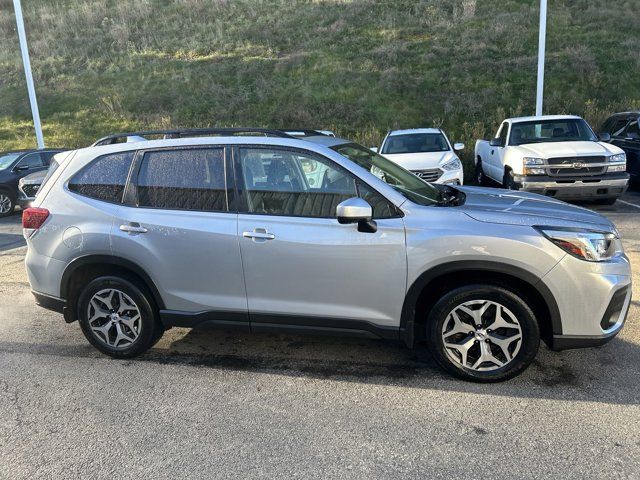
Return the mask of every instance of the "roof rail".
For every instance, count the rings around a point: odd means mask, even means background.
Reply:
[[[147,136],[156,136],[161,135],[163,139],[181,138],[203,136],[230,136],[248,134],[260,134],[265,136],[269,136],[285,138],[295,138],[294,136],[287,133],[283,130],[268,129],[260,128],[245,128],[236,127],[232,128],[212,128],[190,129],[155,130],[113,134],[103,137],[99,139],[91,145],[92,147],[119,143],[118,140],[123,140],[126,142],[128,138],[138,137],[133,141],[138,141]],[[318,132],[313,135],[322,135]]]
[[[290,136],[298,137],[313,136],[333,136],[329,135],[328,131],[309,129],[289,128],[279,130],[283,132]]]

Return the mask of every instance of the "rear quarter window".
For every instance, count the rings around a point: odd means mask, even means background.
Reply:
[[[122,152],[101,156],[94,160],[89,164],[78,172],[68,183],[68,188],[72,191],[84,196],[114,203],[121,203],[123,198],[124,191],[128,176],[135,152]]]

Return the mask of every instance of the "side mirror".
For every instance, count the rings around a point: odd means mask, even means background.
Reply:
[[[13,168],[14,172],[17,172],[29,170],[29,166],[27,165],[19,165]]]
[[[602,132],[598,134],[598,139],[603,142],[610,142],[611,140],[611,136],[609,133],[605,132]]]
[[[453,148],[455,151],[459,151],[464,150],[465,146],[464,143],[455,143],[453,147]]]
[[[370,150],[374,152],[374,153],[378,153],[378,147],[371,147]]]
[[[492,138],[490,141],[490,146],[495,147],[502,147],[504,146],[501,139],[499,138]]]
[[[338,204],[336,210],[338,222],[341,224],[358,224],[358,231],[368,233],[373,233],[377,231],[377,227],[376,222],[372,220],[373,213],[371,205],[361,198],[356,197],[352,197]]]

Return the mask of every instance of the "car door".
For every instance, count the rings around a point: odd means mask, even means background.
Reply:
[[[640,132],[639,119],[637,118],[631,121],[627,126],[624,132],[621,140],[618,145],[625,151],[627,158],[627,171],[636,179],[640,177]]]
[[[404,225],[397,209],[379,194],[332,161],[308,151],[278,147],[242,147],[235,149],[236,182],[241,200],[238,229],[252,330],[269,330],[283,327],[345,329],[385,331],[396,336],[406,287],[406,254]],[[341,225],[336,218],[336,207],[340,202],[359,195],[373,206],[378,228],[375,233],[363,233],[354,225]],[[311,185],[308,179],[315,179],[317,171],[323,171],[322,180]]]
[[[131,176],[132,180],[125,195],[125,203],[119,210],[112,231],[112,249],[115,256],[124,256],[138,264],[154,281],[172,318],[181,318],[191,321],[194,313],[200,313],[198,319],[248,328],[247,306],[237,232],[237,213],[229,211],[229,191],[233,191],[233,179],[227,167],[225,146],[203,146],[198,147],[145,150],[138,152]]]
[[[497,138],[500,138],[502,146],[489,146],[489,160],[488,158],[489,169],[488,173],[491,178],[498,182],[502,183],[503,179],[504,169],[503,157],[507,143],[509,125],[507,122],[503,122],[498,132]]]

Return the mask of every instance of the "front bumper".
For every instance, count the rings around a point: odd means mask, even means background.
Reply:
[[[548,339],[549,346],[555,350],[586,347],[601,345],[613,339],[623,328],[631,302],[632,291],[630,263],[625,255],[621,256],[608,262],[588,262],[566,255],[542,280],[557,300],[561,321],[561,331],[553,331],[552,338]]]
[[[520,190],[552,197],[560,199],[570,199],[575,200],[619,197],[627,190],[630,177],[628,173],[623,172],[619,173],[596,176],[567,178],[563,177],[537,176],[532,176],[514,175],[514,181],[519,186]]]

